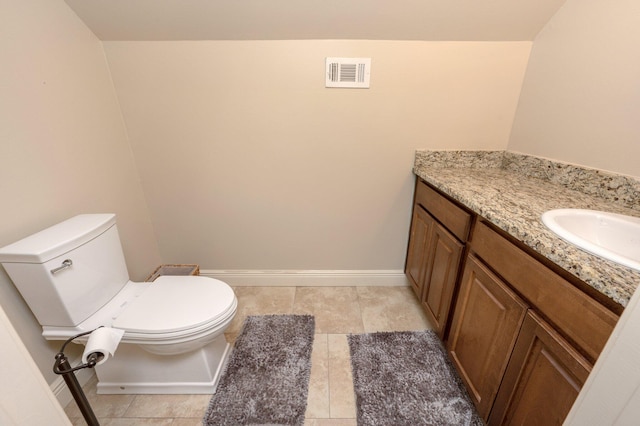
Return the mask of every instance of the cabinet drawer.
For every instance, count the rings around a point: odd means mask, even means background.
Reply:
[[[563,334],[581,348],[590,362],[595,362],[611,333],[618,319],[618,316],[519,248],[490,228],[480,220],[475,227],[471,242],[471,249],[506,281],[539,312],[545,317]]]
[[[415,202],[423,207],[430,213],[461,241],[467,241],[471,225],[472,215],[466,211],[426,184],[426,183],[419,179],[417,181],[415,194]]]

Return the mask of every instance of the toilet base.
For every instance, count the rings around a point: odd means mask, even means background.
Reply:
[[[123,343],[117,349],[115,355],[103,364],[96,367],[96,372],[98,379],[97,394],[213,394],[215,390],[231,347],[226,341],[224,334],[220,336],[199,350],[179,355],[157,355],[146,351],[137,345]]]

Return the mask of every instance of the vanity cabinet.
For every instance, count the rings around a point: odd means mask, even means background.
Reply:
[[[423,308],[445,345],[451,360],[467,389],[480,415],[488,425],[561,425],[569,411],[618,320],[621,311],[596,294],[584,283],[560,269],[485,219],[476,215],[423,181],[417,179],[412,224],[405,272]]]
[[[531,256],[484,220],[479,220],[471,240],[472,252],[497,274],[540,315],[585,356],[590,363],[595,363],[611,333],[619,317],[605,306]]]
[[[465,246],[471,225],[472,215],[418,179],[416,183],[415,200],[407,260],[405,271],[413,289],[436,332],[442,340],[445,333]]]
[[[534,311],[528,311],[521,329],[509,363],[488,421],[488,425],[561,425],[569,412],[591,370],[591,364]]]
[[[490,425],[529,424],[560,425],[565,418],[618,319],[617,315],[527,253],[484,220],[478,220],[470,240],[470,249],[462,277],[460,291],[456,300],[450,334],[447,343],[447,350],[482,418]]]
[[[467,388],[479,414],[483,419],[487,419],[506,369],[528,307],[505,283],[473,256],[468,257],[458,296],[452,325],[447,344],[450,357]]]
[[[421,305],[434,326],[439,337],[443,340],[454,292],[463,252],[464,246],[443,227],[435,222],[432,228],[429,250],[430,255],[427,260],[424,284],[421,299]]]
[[[420,298],[424,287],[424,280],[429,249],[431,230],[435,223],[432,217],[422,208],[416,204],[414,207],[406,266],[406,274],[413,289],[416,295]]]

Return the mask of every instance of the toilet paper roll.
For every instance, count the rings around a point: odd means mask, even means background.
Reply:
[[[108,327],[100,327],[90,334],[82,356],[82,362],[87,364],[90,354],[98,354],[98,361],[96,365],[100,365],[107,361],[109,357],[114,355],[116,349],[120,342],[125,331]]]

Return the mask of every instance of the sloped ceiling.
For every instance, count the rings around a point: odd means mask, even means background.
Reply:
[[[466,41],[515,41],[532,40],[566,0],[157,0],[64,0],[101,40],[275,40],[336,39]]]

